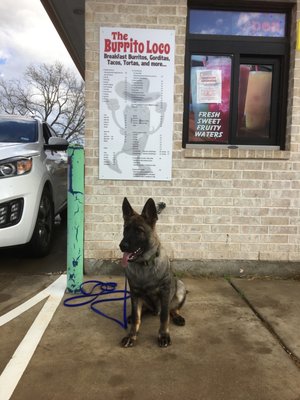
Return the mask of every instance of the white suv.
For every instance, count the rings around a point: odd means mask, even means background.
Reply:
[[[68,143],[65,139],[59,138],[48,124],[35,118],[14,116],[0,116],[0,247],[26,244],[33,256],[44,256],[50,252],[53,233],[54,216],[64,211],[67,203],[67,156],[66,151]]]

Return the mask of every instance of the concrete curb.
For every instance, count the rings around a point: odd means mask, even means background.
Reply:
[[[300,262],[278,261],[232,260],[190,260],[186,259],[180,260],[171,260],[171,264],[174,271],[179,274],[190,276],[221,277],[225,276],[240,277],[248,277],[252,276],[263,277],[270,276],[273,278],[300,278]],[[118,275],[123,274],[123,268],[120,264],[120,260],[107,260],[85,259],[84,265],[85,275],[104,274]]]

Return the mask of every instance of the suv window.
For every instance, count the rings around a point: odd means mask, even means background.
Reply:
[[[33,120],[14,120],[0,119],[0,142],[11,143],[25,143],[36,142],[38,139],[38,134],[37,121]]]

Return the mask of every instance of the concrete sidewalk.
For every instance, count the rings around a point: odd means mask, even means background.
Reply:
[[[158,348],[156,341],[159,322],[157,317],[144,316],[136,348],[122,349],[119,344],[125,332],[119,325],[102,317],[90,310],[88,306],[69,308],[60,305],[12,396],[13,400],[41,399],[61,400],[65,399],[80,400],[98,399],[113,400],[124,399],[153,400],[157,399],[188,400],[300,400],[300,367],[298,361],[300,357],[300,281],[256,279],[252,280],[226,279],[184,278],[189,293],[182,313],[186,319],[186,327],[171,326],[172,345],[166,349]],[[0,316],[5,313],[55,280],[58,276],[33,276],[29,278],[1,276],[0,299]],[[0,328],[0,372],[4,369],[24,335],[31,325],[42,306],[42,302]],[[122,318],[122,303],[116,302],[100,307],[103,311],[117,318]],[[122,289],[124,285],[124,277],[100,277],[86,278],[106,281],[117,281]]]

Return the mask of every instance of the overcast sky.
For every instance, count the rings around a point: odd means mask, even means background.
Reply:
[[[22,78],[22,73],[29,64],[48,63],[54,63],[56,60],[61,62],[67,67],[75,71],[77,71],[73,62],[64,46],[51,21],[39,0],[0,0],[0,76],[6,80]]]

